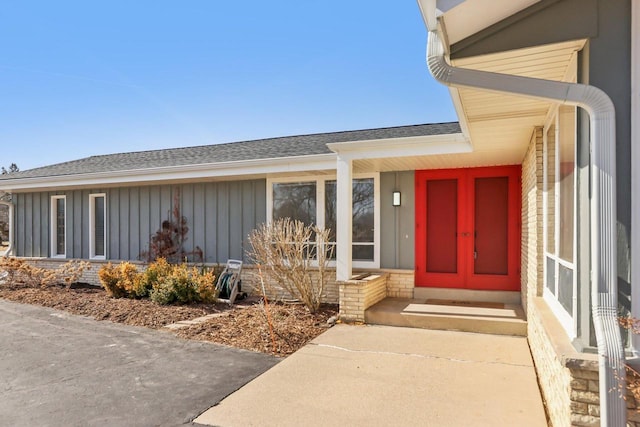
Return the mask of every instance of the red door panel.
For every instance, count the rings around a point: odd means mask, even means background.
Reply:
[[[491,290],[520,290],[520,166],[501,167],[420,171],[416,171],[416,269],[415,286],[460,288]]]
[[[460,245],[465,243],[461,238],[460,228],[463,220],[457,214],[464,202],[463,195],[459,190],[460,180],[456,171],[432,171],[428,179],[419,178],[420,172],[416,172],[416,266],[416,277],[420,276],[416,283],[428,283],[436,287],[459,287],[462,282],[465,264],[459,255],[461,250]]]
[[[454,179],[446,180],[431,180],[426,184],[427,198],[427,216],[429,220],[426,225],[427,229],[427,252],[429,256],[426,260],[426,271],[433,273],[457,273],[458,250],[457,241],[458,182]]]
[[[507,221],[508,215],[508,177],[496,177],[494,178],[478,178],[474,180],[474,189],[475,193],[474,202],[475,206],[474,213],[474,274],[495,274],[504,275],[508,273],[508,225]]]

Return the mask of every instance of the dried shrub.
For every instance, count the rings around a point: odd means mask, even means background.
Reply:
[[[263,224],[251,233],[249,239],[252,249],[250,256],[258,265],[264,268],[266,276],[274,281],[291,295],[304,303],[312,314],[319,309],[322,295],[328,279],[327,267],[333,253],[333,245],[329,242],[330,229],[321,229],[316,226],[306,226],[300,221],[295,221],[288,218],[282,218],[267,224]],[[317,271],[317,275],[311,274]]]
[[[72,284],[78,282],[82,275],[84,271],[91,269],[91,265],[88,261],[71,260],[60,267],[56,270],[56,274],[60,283],[65,284],[67,288],[70,288]]]
[[[163,221],[160,228],[155,234],[151,236],[148,249],[140,254],[138,258],[151,262],[155,261],[161,258],[172,264],[185,262],[189,259],[194,262],[201,262],[203,259],[203,252],[201,248],[197,246],[193,251],[186,251],[183,244],[188,240],[187,235],[189,231],[187,224],[187,218],[181,214],[179,190],[176,190],[171,211],[168,213],[169,219]]]
[[[626,399],[630,398],[634,399],[638,403],[640,403],[640,372],[628,364],[625,364],[626,380],[626,386],[627,392],[623,394]],[[640,319],[629,317],[620,317],[619,320],[620,325],[635,334],[640,334]],[[620,383],[623,382],[619,379]]]
[[[15,285],[21,285],[27,287],[44,287],[56,284],[64,284],[69,288],[71,284],[78,281],[84,271],[91,268],[90,264],[85,261],[72,260],[55,269],[50,269],[33,266],[25,260],[12,257],[2,257],[0,260],[0,271],[7,272],[6,282]]]

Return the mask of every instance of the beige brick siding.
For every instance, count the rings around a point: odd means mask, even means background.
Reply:
[[[530,143],[522,165],[522,225],[521,250],[522,254],[521,275],[521,288],[523,309],[528,313],[528,300],[533,297],[542,295],[543,275],[543,213],[542,209],[543,181],[543,133],[542,128],[536,128],[532,135]]]
[[[262,294],[262,287],[258,268],[252,265],[245,265],[241,274],[242,281],[242,291],[252,295]],[[338,284],[335,279],[335,269],[330,269],[327,273],[328,279],[323,292],[321,300],[325,303],[335,304],[339,304],[339,293]],[[289,300],[294,299],[290,294],[275,282],[270,280],[264,273],[263,275],[265,282],[265,288],[268,298],[278,300]],[[317,272],[312,272],[312,280],[318,280],[318,276]]]
[[[382,270],[388,274],[387,289],[387,296],[397,298],[413,298],[414,286],[414,270]]]
[[[550,423],[554,427],[577,426],[600,426],[598,366],[596,356],[577,352],[572,346],[569,339],[542,297],[544,280],[543,275],[544,250],[543,243],[543,137],[542,128],[535,128],[525,157],[522,164],[522,299],[528,322],[528,339]],[[640,426],[636,419],[638,412],[631,410],[629,425]],[[627,401],[630,409],[636,408],[636,404],[632,398]]]
[[[365,310],[383,299],[387,297],[387,283],[388,275],[384,273],[375,273],[375,275],[362,280],[353,280],[340,283],[339,287],[340,305],[339,316],[341,320],[349,322],[364,322],[364,318]]]

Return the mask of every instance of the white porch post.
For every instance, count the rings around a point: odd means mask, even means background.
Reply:
[[[336,259],[336,281],[345,281],[350,279],[352,275],[352,160],[339,155],[337,158],[337,174],[336,191],[337,195],[336,218],[336,236],[337,240]]]

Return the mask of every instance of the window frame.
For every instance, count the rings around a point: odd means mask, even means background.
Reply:
[[[89,195],[89,237],[90,259],[101,260],[105,260],[107,251],[107,202],[106,193],[93,193]],[[95,218],[95,203],[97,198],[104,198],[103,209],[104,209],[103,218],[103,234],[104,254],[100,255],[96,255],[96,250],[95,231],[96,227]]]
[[[325,185],[326,181],[337,181],[337,177],[336,173],[322,175],[300,175],[281,177],[267,178],[266,216],[267,222],[273,221],[273,184],[278,183],[314,182],[316,186],[316,225],[319,227],[325,227]],[[374,173],[365,173],[353,174],[352,180],[361,179],[373,179],[374,189],[374,228],[373,257],[373,261],[353,260],[351,265],[355,268],[370,269],[380,269],[380,174],[376,172]],[[336,267],[336,261],[332,260],[327,264],[331,267]],[[366,243],[367,242],[352,242],[352,244]]]
[[[549,117],[543,128],[543,262],[543,297],[571,339],[577,338],[578,320],[578,293],[577,282],[578,276],[577,267],[578,205],[577,192],[578,188],[577,175],[577,107],[574,107],[573,138],[574,143],[573,200],[573,263],[560,257],[560,184],[560,165],[561,161],[560,150],[560,126],[560,106],[555,106],[550,112]],[[555,182],[553,186],[554,208],[553,212],[554,218],[553,230],[554,242],[553,254],[548,251],[549,222],[548,213],[549,200],[548,185],[548,142],[548,130],[554,125],[555,150],[556,150],[554,169]],[[572,271],[572,311],[570,314],[559,300],[559,277],[560,265]],[[548,270],[547,258],[554,261],[554,278],[553,291],[547,286]]]
[[[66,195],[53,195],[50,199],[50,258],[67,258],[67,210]],[[58,240],[57,225],[57,206],[58,200],[64,200],[64,253],[60,254],[57,253]]]

